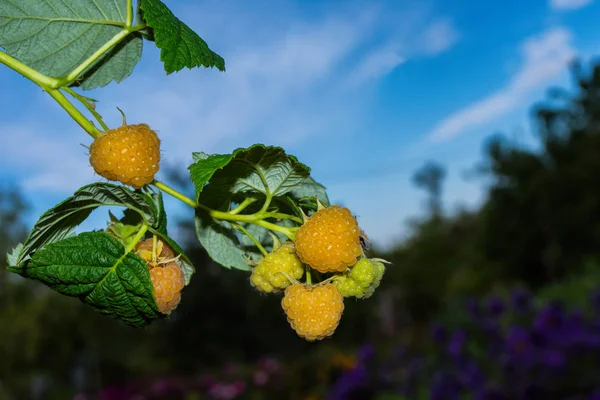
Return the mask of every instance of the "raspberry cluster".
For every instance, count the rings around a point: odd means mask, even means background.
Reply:
[[[160,140],[155,132],[146,124],[139,124],[135,125],[124,125],[106,132],[94,140],[90,147],[90,156],[89,160],[96,173],[110,181],[117,181],[137,189],[153,181],[155,174],[159,171],[160,155]]]
[[[381,282],[385,269],[382,260],[365,258],[361,240],[364,235],[360,229],[357,221],[349,209],[334,205],[327,208],[320,206],[318,210],[309,217],[305,217],[304,223],[296,230],[294,243],[281,246],[264,257],[253,270],[250,279],[251,285],[263,292],[271,293],[285,291],[281,304],[291,326],[299,336],[309,341],[321,340],[331,336],[339,325],[344,309],[344,297],[369,298]],[[306,270],[306,283],[299,282]],[[316,282],[312,284],[313,274]]]

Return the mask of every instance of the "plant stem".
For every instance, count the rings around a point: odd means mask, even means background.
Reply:
[[[126,254],[131,252],[147,231],[149,227],[147,224],[143,224],[142,226],[134,238],[126,248]]]
[[[94,138],[97,138],[100,134],[99,130],[62,94],[59,89],[50,89],[46,91],[59,103],[59,104],[88,134]]]
[[[252,197],[248,197],[243,201],[237,207],[230,211],[229,210],[229,214],[235,215],[238,214],[251,204],[258,200],[257,199]]]
[[[58,80],[47,76],[22,63],[16,59],[12,57],[6,53],[0,51],[0,62],[5,65],[17,72],[38,85],[44,87],[52,87],[56,86]]]
[[[281,233],[291,240],[294,240],[296,228],[290,228],[277,225],[263,220],[263,218],[269,213],[244,214],[240,215],[227,212],[210,209],[210,208],[193,200],[162,182],[154,180],[152,184],[157,188],[195,209],[201,209],[207,212],[213,219],[235,222],[240,222],[251,223],[268,229],[272,231]]]
[[[126,23],[129,28],[133,23],[133,1],[131,0],[127,0],[126,3]]]
[[[286,220],[293,220],[291,221],[297,222],[301,224],[303,223],[302,219],[292,215],[281,213],[265,213],[262,218],[272,218]]]
[[[67,75],[58,79],[58,87],[67,86],[73,82],[88,68],[101,57],[134,31],[134,29],[139,30],[145,28],[145,25],[141,25],[133,28],[127,27],[122,30],[113,36],[110,40],[106,42],[91,55],[74,69]]]
[[[152,183],[155,187],[164,192],[181,201],[185,204],[193,208],[198,208],[200,204],[174,189],[159,181],[155,180]]]
[[[309,266],[306,266],[305,273],[306,271],[306,283],[311,286],[312,282],[311,270]]]
[[[79,94],[70,88],[68,87],[64,87],[63,90],[82,103],[95,118],[105,131],[110,130],[103,120],[101,115],[97,112],[95,110],[90,103],[86,97]]]
[[[265,257],[269,254],[268,253],[264,247],[261,244],[246,228],[239,224],[235,224],[234,226],[238,229],[250,239],[256,246],[264,257]]]

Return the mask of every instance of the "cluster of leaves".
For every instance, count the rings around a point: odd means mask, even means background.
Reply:
[[[191,261],[168,235],[166,214],[161,189],[195,208],[195,227],[197,238],[213,260],[224,267],[248,271],[250,260],[260,256],[260,251],[272,247],[270,232],[289,238],[293,237],[292,226],[300,221],[303,213],[315,207],[316,203],[329,204],[325,188],[310,177],[310,169],[281,148],[256,145],[227,154],[193,153],[193,163],[189,168],[191,181],[195,187],[195,199],[189,199],[160,182],[139,190],[108,183],[93,183],[80,188],[70,197],[44,213],[37,221],[25,241],[8,254],[9,271],[42,282],[59,293],[78,298],[101,313],[139,327],[163,316],[158,310],[147,266],[134,250],[137,242],[150,236],[157,237],[174,249],[188,285],[194,269]],[[0,52],[0,61],[38,84],[54,97],[72,117],[94,137],[101,134],[61,92],[68,93],[83,104],[104,129],[108,129],[93,106],[93,100],[76,93],[72,87],[88,90],[121,81],[130,75],[140,58],[144,40],[154,42],[161,51],[160,56],[167,74],[186,68],[203,67],[225,70],[225,62],[196,33],[181,21],[159,0],[139,0],[135,8],[131,0],[97,0],[90,4],[76,0],[47,1],[27,0],[19,2],[0,0],[0,45],[7,53]],[[123,218],[112,217],[106,229],[75,234],[75,230],[97,207],[125,207]]]

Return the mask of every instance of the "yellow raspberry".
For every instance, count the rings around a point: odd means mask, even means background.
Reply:
[[[316,212],[297,230],[295,245],[298,256],[304,262],[320,272],[341,272],[356,263],[357,259],[361,254],[360,231],[357,221],[352,215],[349,209],[334,205]]]
[[[343,297],[332,283],[313,286],[297,283],[286,288],[284,297],[281,304],[287,316],[288,321],[297,334],[309,341],[321,340],[332,335],[339,324],[344,308]]]
[[[284,245],[266,256],[262,260],[253,270],[250,279],[251,284],[259,290],[268,293],[281,291],[293,283],[288,278],[288,276],[297,280],[302,277],[304,270],[303,265],[296,255],[293,247],[289,245]]]
[[[146,124],[138,124],[136,125],[124,125],[106,132],[94,140],[90,147],[90,164],[99,175],[111,181],[117,181],[138,189],[153,181],[155,174],[159,171],[160,155],[160,141],[156,133]]]
[[[154,294],[159,311],[165,314],[170,314],[178,305],[181,299],[181,291],[185,285],[184,275],[182,270],[176,262],[170,262],[151,269],[149,272],[154,288]]]
[[[166,244],[162,240],[158,239],[156,242],[155,254],[153,254],[153,238],[150,238],[143,241],[138,242],[136,246],[136,254],[145,261],[148,266],[148,268],[152,268],[165,261],[174,258],[174,253],[172,249]]]

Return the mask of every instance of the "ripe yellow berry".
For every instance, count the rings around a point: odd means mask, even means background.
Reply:
[[[153,237],[137,243],[136,247],[136,254],[145,261],[149,268],[152,268],[165,261],[174,258],[174,253],[172,249],[160,239],[156,240],[155,255],[153,251],[154,243]]]
[[[90,147],[90,164],[99,175],[111,181],[118,181],[138,189],[153,181],[155,174],[159,171],[160,155],[160,140],[155,132],[146,124],[138,124],[136,125],[124,125],[106,132],[94,140]]]
[[[303,265],[296,255],[293,246],[287,245],[283,246],[268,254],[253,270],[250,279],[251,284],[259,290],[267,293],[280,291],[292,284],[288,277],[298,280],[302,277],[304,270]]]
[[[184,275],[182,270],[176,262],[170,262],[153,268],[149,271],[152,283],[154,287],[154,294],[159,311],[164,314],[168,314],[174,310],[178,305],[181,299],[181,291],[185,285]]]
[[[299,228],[296,234],[295,246],[298,255],[301,260],[320,272],[341,272],[356,263],[357,259],[361,254],[360,231],[357,221],[348,209],[334,205],[316,212]]]
[[[339,324],[344,308],[343,298],[334,285],[329,283],[315,286],[306,285],[298,283],[290,286],[286,288],[284,297],[282,300],[282,306],[287,316],[288,321],[297,334],[309,341],[321,340],[332,335]]]

